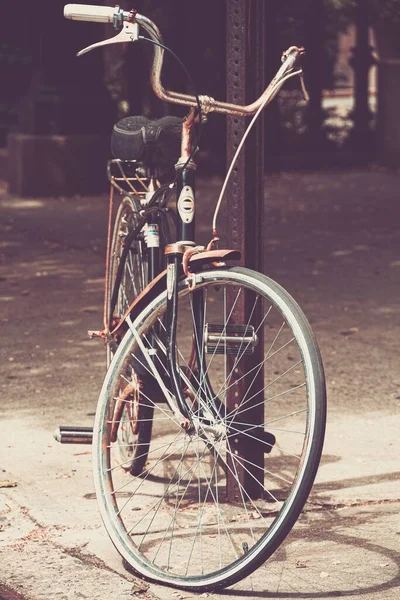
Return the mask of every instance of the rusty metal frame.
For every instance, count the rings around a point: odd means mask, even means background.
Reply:
[[[241,251],[245,266],[263,272],[262,233],[263,229],[264,165],[264,119],[261,115],[246,144],[245,152],[240,155],[233,170],[227,193],[228,224],[227,231],[227,246]],[[227,101],[244,105],[247,98],[260,95],[265,86],[265,40],[266,4],[264,0],[226,0],[227,44],[226,62],[227,66]],[[227,476],[227,492],[228,500],[233,502],[240,499],[243,489],[250,497],[260,497],[263,491],[263,475],[264,455],[260,444],[251,444],[235,435],[230,437],[231,463]],[[232,116],[227,118],[227,160],[229,164],[245,131],[246,123],[244,119],[236,116]],[[250,381],[245,377],[238,377],[239,385],[229,391],[227,397],[228,412],[235,409],[239,398],[244,396],[250,385],[259,390],[263,388],[263,369],[258,372],[257,381]],[[253,356],[246,357],[242,375],[251,369],[253,365],[262,364],[263,348],[263,340],[260,341]],[[247,323],[248,310],[245,297],[234,312],[233,319],[238,323]],[[257,408],[251,416],[254,424],[263,424],[263,415]],[[230,473],[237,473],[239,482]],[[249,468],[249,456],[253,467]]]

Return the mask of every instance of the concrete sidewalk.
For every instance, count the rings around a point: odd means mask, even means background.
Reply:
[[[273,175],[268,182],[266,203],[266,272],[290,291],[304,309],[312,323],[322,350],[328,384],[329,414],[326,442],[320,470],[307,507],[288,539],[269,562],[244,581],[221,594],[207,594],[214,598],[355,598],[394,600],[400,598],[399,586],[400,496],[399,482],[400,378],[399,371],[400,289],[399,176],[373,169]],[[57,424],[91,425],[105,366],[105,351],[101,342],[87,340],[85,330],[101,328],[104,242],[107,212],[107,198],[23,199],[9,197],[4,188],[0,194],[2,221],[0,299],[3,344],[0,349],[2,376],[0,480],[14,487],[0,487],[0,598],[58,599],[93,598],[189,598],[197,595],[141,582],[125,571],[100,522],[92,483],[90,447],[58,445],[51,434]],[[200,235],[204,239],[219,181],[199,184],[199,196],[202,202]]]

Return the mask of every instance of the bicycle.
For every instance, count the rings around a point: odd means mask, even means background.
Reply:
[[[217,218],[227,179],[222,189],[214,216],[212,240],[206,248],[195,245],[195,173],[196,131],[209,112],[241,116],[254,115],[249,127],[289,77],[302,76],[300,61],[303,50],[293,46],[284,54],[279,71],[259,99],[249,106],[237,106],[202,96],[165,91],[160,78],[165,47],[155,23],[137,12],[102,6],[66,5],[64,14],[67,18],[112,23],[121,30],[115,38],[94,44],[81,52],[108,44],[144,39],[153,44],[152,88],[160,99],[189,108],[186,119],[168,117],[154,122],[141,117],[126,117],[114,127],[112,142],[115,158],[108,164],[112,206],[114,189],[123,196],[111,235],[112,208],[108,233],[104,330],[96,333],[106,340],[109,364],[99,399],[93,431],[93,455],[95,488],[101,515],[109,536],[128,568],[148,580],[194,591],[214,590],[234,584],[251,573],[270,557],[291,531],[309,495],[319,464],[323,444],[326,415],[326,395],[322,360],[309,323],[297,304],[281,286],[263,274],[227,263],[240,258],[238,251],[218,248]],[[163,182],[169,167],[176,165],[172,181]],[[176,193],[176,212],[171,207],[172,193]],[[173,225],[177,241],[170,242]],[[149,37],[139,35],[143,29]]]

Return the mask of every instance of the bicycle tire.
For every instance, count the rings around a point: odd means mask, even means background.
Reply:
[[[149,468],[138,478],[124,479],[109,433],[116,392],[121,380],[128,380],[132,362],[138,359],[139,339],[144,346],[152,338],[153,365],[165,364],[156,357],[164,353],[163,344],[153,333],[153,326],[160,327],[166,303],[166,290],[153,300],[131,323],[106,376],[100,396],[94,425],[93,454],[95,489],[102,518],[111,540],[123,558],[139,575],[156,582],[193,591],[209,591],[229,586],[247,576],[272,555],[293,527],[306,501],[317,471],[323,446],[326,415],[326,397],[323,367],[318,347],[306,318],[297,304],[284,289],[268,277],[240,267],[205,271],[198,276],[195,290],[204,294],[207,319],[224,318],[225,329],[220,334],[220,349],[207,333],[207,374],[226,409],[210,434],[206,430],[207,407],[202,400],[200,375],[193,373],[193,383],[187,383],[188,357],[191,345],[188,321],[193,293],[184,278],[180,281],[177,341],[178,355],[185,364],[180,373],[193,395],[192,413],[197,425],[195,432],[188,434],[165,405],[154,405],[153,432],[149,455]],[[241,298],[246,298],[248,309],[245,334],[232,342],[232,321]],[[262,360],[244,376],[241,361],[248,361],[249,344],[261,345]],[[261,465],[256,472],[256,458],[236,455],[232,450],[239,438],[246,440],[241,449],[262,449]],[[249,421],[249,410],[262,406],[262,431],[257,423]],[[252,477],[258,480],[255,493],[251,491]],[[247,333],[252,325],[258,342]],[[229,496],[229,487],[238,490],[237,495]],[[261,370],[263,374],[261,383],[254,382]],[[240,480],[244,474],[247,484]]]
[[[106,313],[108,319],[112,320],[111,309],[111,300],[124,245],[124,241],[130,231],[136,227],[140,220],[140,202],[133,196],[126,195],[120,203],[115,219],[110,250],[108,279],[107,286],[108,291]],[[143,242],[137,239],[132,241],[130,249],[126,259],[119,287],[113,314],[117,318],[121,318],[133,300],[146,286],[148,281],[147,270],[147,260]],[[112,329],[111,321],[108,326]]]
[[[144,242],[137,238],[131,242],[120,281],[113,314],[111,316],[111,302],[118,270],[123,252],[124,242],[130,232],[136,228],[140,220],[141,205],[134,195],[126,195],[119,206],[115,219],[110,251],[108,291],[107,314],[110,321],[109,328],[113,329],[113,320],[122,318],[131,303],[135,298],[146,286],[148,282],[148,274],[147,259]],[[134,407],[132,398],[126,398],[119,419],[120,423],[116,434],[120,455],[126,471],[130,471],[133,475],[137,475],[142,471],[147,457],[139,449],[150,443],[152,424],[152,408],[147,406]],[[138,411],[136,427],[134,432],[131,424],[132,418],[130,414],[134,410]],[[113,356],[111,346],[107,343],[107,368]]]

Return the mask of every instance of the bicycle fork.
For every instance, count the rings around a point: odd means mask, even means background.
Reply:
[[[166,355],[172,393],[184,420],[182,426],[189,431],[197,428],[193,420],[197,412],[197,426],[201,425],[201,429],[214,431],[216,423],[221,417],[220,404],[212,388],[208,377],[205,356],[205,345],[204,341],[205,329],[204,291],[200,289],[190,291],[191,320],[193,331],[187,331],[186,335],[191,336],[192,351],[187,368],[179,365],[177,350],[177,327],[179,300],[178,287],[183,254],[179,249],[179,245],[173,245],[167,255],[167,306],[165,318],[166,338]],[[193,393],[190,401],[194,402],[195,408],[190,410],[188,404],[189,390],[191,389]]]
[[[181,382],[181,378],[177,362],[176,343],[177,320],[178,314],[178,282],[182,255],[178,253],[172,253],[168,255],[167,274],[167,307],[165,320],[166,334],[166,353],[172,391],[174,395],[180,411],[184,419],[182,426],[188,430],[192,428],[192,424],[189,411],[185,400]]]

